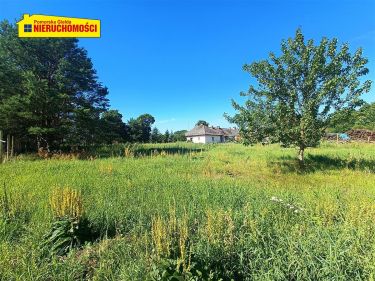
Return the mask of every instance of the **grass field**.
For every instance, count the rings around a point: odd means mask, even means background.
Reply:
[[[65,157],[59,159],[35,160],[25,157],[0,165],[0,280],[375,280],[375,144],[324,144],[319,148],[307,150],[305,170],[301,170],[294,160],[296,150],[270,146],[247,147],[237,144],[203,146],[181,143],[177,144],[144,145],[126,149],[121,146],[103,148],[100,152],[103,157],[92,160],[78,160]],[[56,240],[61,221],[67,217],[72,219],[62,240]],[[60,244],[67,245],[67,254],[54,254],[49,251],[60,249]]]

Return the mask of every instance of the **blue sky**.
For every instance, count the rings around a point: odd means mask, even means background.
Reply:
[[[264,1],[216,0],[147,0],[122,1],[98,0],[87,1],[55,0],[0,0],[0,19],[16,20],[24,13],[43,14],[101,19],[102,23],[102,37],[98,39],[82,39],[79,43],[87,49],[101,80],[109,89],[112,108],[120,110],[126,120],[144,113],[151,113],[156,119],[156,126],[163,131],[167,129],[174,130],[191,128],[198,119],[204,119],[214,125],[228,126],[223,117],[224,112],[233,113],[230,101],[231,97],[240,100],[239,92],[246,90],[252,81],[247,73],[242,71],[243,64],[266,58],[270,51],[278,52],[281,39],[293,36],[296,29],[301,27],[306,37],[319,40],[322,36],[336,37],[342,42],[348,42],[353,50],[360,46],[364,47],[364,55],[370,59],[368,79],[375,80],[375,1],[345,0],[338,1],[328,0],[323,1],[313,0]],[[375,101],[375,94],[368,94],[365,98],[369,101]]]

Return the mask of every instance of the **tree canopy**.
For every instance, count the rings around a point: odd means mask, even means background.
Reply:
[[[141,143],[149,142],[151,138],[151,128],[155,121],[154,117],[152,115],[148,114],[143,114],[141,115],[135,119],[133,118],[129,120],[128,125],[129,137],[132,142],[143,142]]]
[[[201,120],[197,121],[198,122],[194,125],[197,126],[204,125],[205,126],[209,126],[209,123],[206,121],[204,120]]]
[[[103,142],[110,144],[110,143],[117,142],[124,142],[127,138],[127,129],[126,125],[122,120],[122,116],[119,112],[118,110],[109,110],[101,114],[102,128],[102,136]]]
[[[251,85],[248,92],[240,94],[248,98],[243,106],[232,100],[233,107],[238,111],[234,116],[226,118],[238,125],[243,139],[248,143],[260,142],[266,138],[271,142],[279,142],[285,146],[295,146],[299,148],[299,158],[302,162],[305,148],[317,145],[329,124],[330,116],[337,110],[352,109],[362,104],[361,95],[370,90],[371,81],[362,81],[360,78],[370,72],[366,66],[368,60],[363,56],[361,47],[351,55],[348,44],[344,44],[339,47],[337,38],[330,39],[324,38],[316,45],[312,39],[306,41],[301,29],[297,29],[295,37],[281,42],[281,52],[279,56],[271,52],[268,59],[244,65],[243,69],[257,80],[258,86]]]
[[[362,107],[357,110],[353,109],[345,109],[339,110],[333,113],[330,118],[329,125],[329,131],[337,133],[346,132],[352,129],[360,129],[375,130],[375,102],[373,103],[365,103]]]
[[[107,90],[99,81],[92,63],[85,49],[78,46],[78,39],[26,39],[18,38],[16,27],[3,21],[0,26],[0,123],[2,128],[7,133],[15,135],[23,139],[27,143],[41,145],[48,147],[56,147],[64,143],[95,143],[100,116],[108,107]]]

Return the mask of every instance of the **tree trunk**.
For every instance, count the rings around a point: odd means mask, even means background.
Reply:
[[[7,135],[6,148],[7,150],[6,155],[6,159],[9,160],[10,152],[10,136],[9,134]]]
[[[39,152],[41,145],[40,141],[40,137],[38,135],[37,138],[37,151]]]
[[[2,163],[3,159],[3,132],[4,131],[0,130],[0,164]]]
[[[11,138],[11,153],[10,151],[11,159],[14,155],[14,135],[12,135]]]
[[[300,165],[303,166],[304,164],[304,149],[305,149],[304,147],[300,147],[299,150],[298,157]]]

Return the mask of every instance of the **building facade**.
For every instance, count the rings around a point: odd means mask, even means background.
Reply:
[[[234,128],[229,128],[211,127],[203,125],[200,125],[195,127],[189,131],[185,134],[187,141],[195,143],[201,143],[205,144],[210,143],[222,143],[230,141],[234,141],[238,139],[239,134],[238,129]]]

